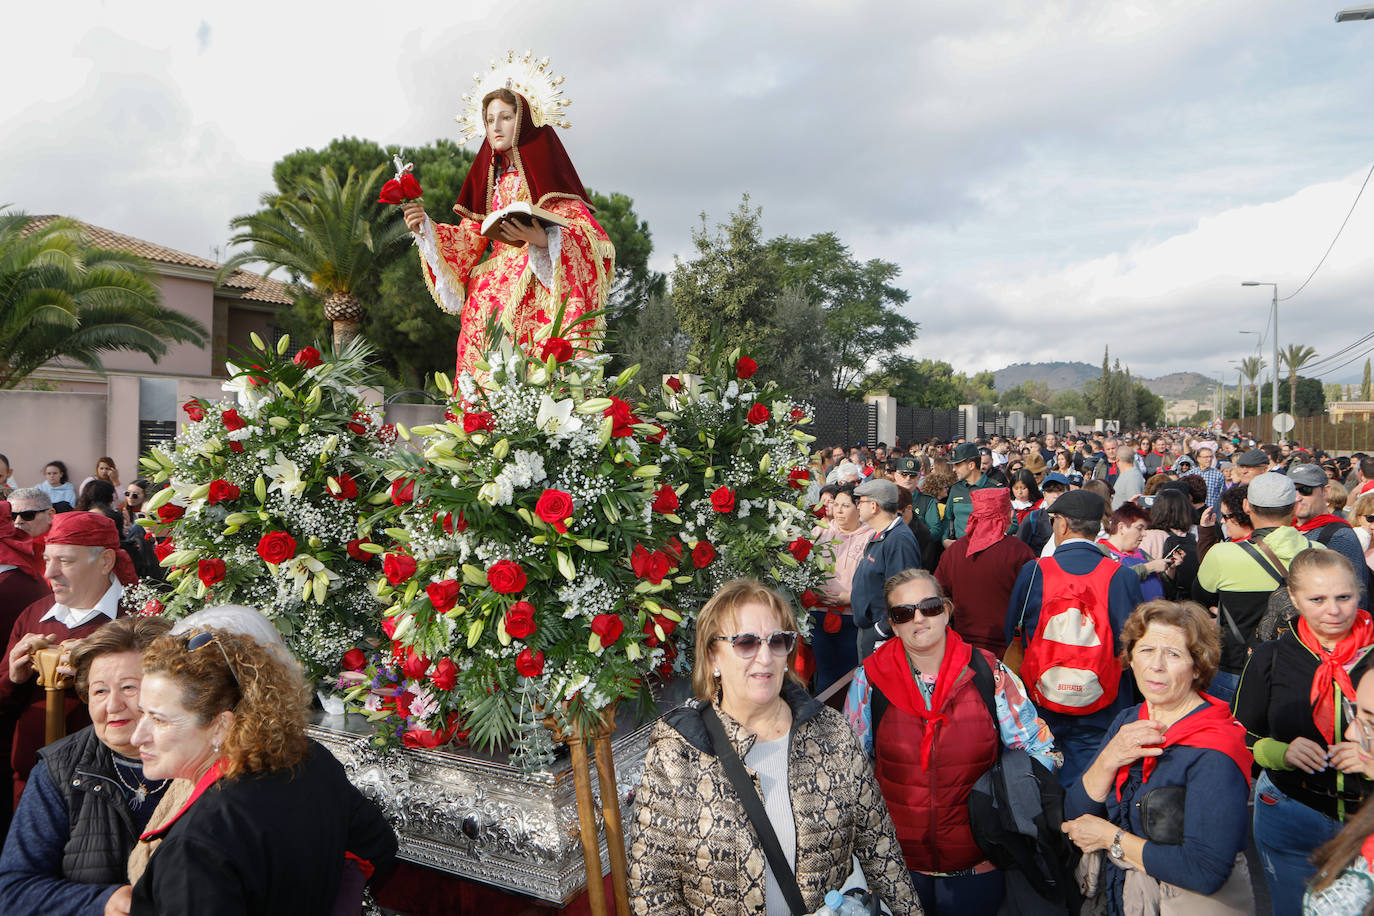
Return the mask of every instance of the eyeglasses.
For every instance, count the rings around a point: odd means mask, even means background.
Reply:
[[[776,631],[766,637],[746,632],[731,636],[717,635],[712,640],[728,641],[741,659],[751,659],[756,655],[760,646],[766,642],[772,655],[789,655],[795,647],[798,633],[794,631]]]
[[[946,606],[944,598],[933,596],[914,604],[895,605],[888,608],[888,616],[891,623],[896,624],[906,624],[914,619],[918,611],[925,617],[934,617],[944,612]]]
[[[227,653],[215,633],[208,630],[202,630],[197,632],[188,639],[186,645],[188,652],[196,652],[208,644],[212,643],[218,647],[225,662],[229,673],[240,693],[242,692],[242,687],[234,668],[228,657]]]
[[[40,514],[50,510],[14,510],[12,514],[26,522],[31,522]]]

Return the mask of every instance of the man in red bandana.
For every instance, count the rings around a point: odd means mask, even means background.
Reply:
[[[987,488],[970,492],[973,508],[964,535],[942,553],[935,575],[954,607],[950,626],[968,642],[1000,658],[1007,647],[1005,633],[1006,611],[1012,590],[1023,566],[1035,558],[1030,547],[1018,538],[1006,536],[1012,514],[1009,492],[1006,488]]]
[[[17,527],[10,503],[0,501],[0,632],[7,636],[19,616],[29,605],[51,595],[51,590],[43,577],[42,549],[27,532]],[[2,788],[9,784],[12,729],[0,728],[0,825],[7,824],[12,814],[11,796]]]
[[[13,773],[16,804],[45,737],[45,701],[43,689],[36,685],[32,653],[37,649],[85,637],[119,614],[125,587],[137,582],[130,557],[119,547],[119,534],[113,521],[103,515],[87,512],[70,512],[57,516],[48,534],[45,555],[45,574],[53,593],[30,604],[12,624],[7,645],[7,665],[0,667],[0,733],[13,734],[10,758]],[[67,729],[69,734],[91,723],[86,708],[75,695],[67,696]]]

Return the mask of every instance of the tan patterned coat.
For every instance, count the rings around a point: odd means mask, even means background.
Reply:
[[[766,910],[766,857],[743,808],[713,752],[696,702],[671,711],[655,728],[642,782],[636,793],[629,839],[629,886],[632,909],[637,916],[757,916]],[[898,916],[922,914],[891,820],[868,761],[844,718],[789,682],[782,692],[793,711],[788,770],[796,837],[795,873],[807,906],[813,911],[821,906],[826,892],[840,887],[852,869],[852,855],[857,855],[870,884]],[[717,707],[716,711],[742,759],[757,739]]]

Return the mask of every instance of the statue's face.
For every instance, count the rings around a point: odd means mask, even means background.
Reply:
[[[489,103],[485,116],[487,140],[493,150],[504,153],[510,150],[514,143],[517,125],[517,114],[514,106],[498,98]]]

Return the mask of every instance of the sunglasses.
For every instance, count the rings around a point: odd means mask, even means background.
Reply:
[[[945,611],[945,599],[937,596],[932,596],[914,604],[895,605],[888,608],[888,618],[892,624],[905,624],[911,622],[919,611],[921,615],[928,618],[937,616]]]
[[[132,491],[126,491],[124,495],[128,498],[132,499],[135,498],[140,498],[144,495],[139,491],[134,490]]]
[[[222,644],[213,632],[206,630],[197,632],[189,638],[186,644],[188,652],[195,652],[212,643],[218,648],[224,660],[229,673],[240,693],[242,692],[242,686]]]
[[[746,632],[731,636],[717,635],[712,640],[728,641],[741,659],[751,659],[756,655],[760,646],[766,642],[772,655],[789,655],[795,647],[798,635],[796,631],[776,631],[766,637]]]
[[[1320,487],[1316,487],[1300,484],[1295,484],[1295,488],[1298,493],[1303,496],[1310,496]]]
[[[1366,514],[1362,516],[1367,523],[1374,524],[1374,515]]]
[[[27,522],[33,521],[38,515],[49,510],[23,510],[21,511],[14,511],[13,515]]]
[[[1224,521],[1229,521],[1235,519],[1236,516],[1234,514],[1230,514],[1222,513],[1219,517]]]

